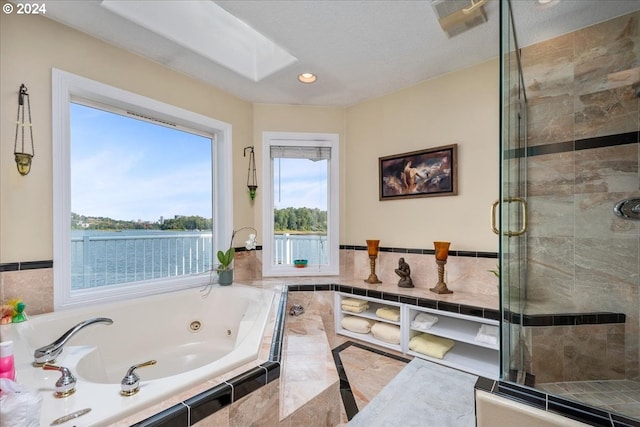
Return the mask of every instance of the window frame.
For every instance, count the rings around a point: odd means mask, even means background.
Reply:
[[[54,310],[58,310],[102,302],[116,301],[204,285],[210,280],[208,274],[149,280],[89,289],[71,290],[71,225],[70,148],[70,103],[76,101],[88,105],[92,102],[118,110],[129,111],[145,116],[175,124],[180,128],[187,129],[212,138],[212,214],[214,219],[213,240],[213,254],[230,240],[233,221],[232,176],[232,126],[227,123],[156,100],[64,71],[52,68],[52,77],[53,217]]]
[[[264,277],[293,276],[316,276],[339,275],[339,142],[339,134],[329,133],[267,132],[263,132],[263,144],[262,181],[265,188],[263,192],[262,213],[263,233],[262,240],[263,260],[262,273]],[[327,199],[327,238],[329,263],[318,268],[309,268],[301,269],[290,266],[278,265],[265,261],[273,259],[274,250],[273,246],[274,212],[273,164],[270,153],[272,145],[279,146],[316,146],[329,147],[331,151],[328,168]]]

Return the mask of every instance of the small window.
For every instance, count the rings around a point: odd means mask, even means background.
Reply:
[[[264,134],[264,181],[266,186],[264,199],[263,276],[310,275],[330,275],[339,273],[338,204],[338,136],[333,134],[298,134],[269,132]]]
[[[54,69],[53,106],[54,128],[54,304],[56,309],[81,305],[92,302],[116,300],[202,285],[209,280],[209,273],[215,260],[212,254],[230,238],[232,212],[230,200],[231,168],[230,125],[147,98]]]

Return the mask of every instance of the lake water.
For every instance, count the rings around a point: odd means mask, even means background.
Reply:
[[[72,289],[80,289],[178,276],[204,273],[214,268],[217,261],[211,249],[211,233],[197,231],[125,230],[120,232],[89,230],[73,230],[71,248],[71,273]],[[307,259],[310,265],[327,262],[326,236],[278,234],[274,236],[274,263],[283,264],[292,264],[294,259]]]

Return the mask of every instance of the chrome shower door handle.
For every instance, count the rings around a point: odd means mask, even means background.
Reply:
[[[522,207],[521,211],[522,215],[521,227],[518,231],[514,231],[508,230],[502,234],[508,237],[521,236],[527,231],[527,204],[525,198],[514,197],[512,198],[507,198],[503,199],[503,203],[519,203]],[[491,226],[494,233],[499,235],[500,231],[497,226],[496,214],[497,208],[500,204],[499,199],[493,202],[491,209]]]

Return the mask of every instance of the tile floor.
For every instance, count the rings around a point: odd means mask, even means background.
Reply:
[[[569,382],[547,383],[539,384],[535,387],[548,393],[552,393],[560,397],[580,402],[609,411],[630,417],[640,419],[640,382],[624,380],[612,380],[610,381],[587,381]]]
[[[352,341],[348,341],[333,349],[334,359],[340,379],[340,391],[342,399],[342,405],[341,422],[346,422],[362,409],[403,369],[410,360],[400,356]]]
[[[351,341],[347,341],[332,350],[340,379],[340,390],[343,400],[341,417],[342,425],[346,424],[356,413],[364,408],[406,365],[410,360],[400,355],[387,351],[371,347],[367,344]],[[535,387],[544,392],[552,393],[557,396],[575,401],[630,417],[640,419],[640,382],[620,380],[610,381],[586,381],[539,384]]]

